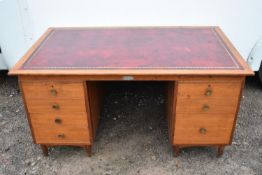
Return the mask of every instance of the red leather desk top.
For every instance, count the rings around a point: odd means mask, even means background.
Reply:
[[[244,69],[224,43],[220,36],[216,32],[214,27],[198,28],[176,28],[168,27],[158,28],[82,28],[64,29],[60,28],[52,30],[46,38],[21,67],[20,70],[40,70],[95,69],[140,69],[174,69],[225,70],[239,70]]]

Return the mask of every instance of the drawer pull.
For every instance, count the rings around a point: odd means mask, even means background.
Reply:
[[[64,134],[58,134],[57,137],[62,139],[66,137],[65,136]]]
[[[53,104],[52,107],[53,109],[58,110],[60,108],[58,104]]]
[[[55,89],[51,89],[50,92],[51,95],[53,96],[57,96],[57,90]]]
[[[211,108],[207,105],[205,105],[202,107],[203,111],[207,111]]]
[[[204,128],[200,128],[199,130],[200,134],[204,134],[208,131]]]
[[[55,121],[56,124],[61,124],[62,122],[63,121],[59,118],[56,118]]]
[[[205,96],[211,96],[212,94],[212,89],[211,88],[207,88],[205,92]]]

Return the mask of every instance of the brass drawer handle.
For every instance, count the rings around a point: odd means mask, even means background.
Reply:
[[[60,108],[58,104],[53,104],[52,107],[53,109],[58,110]]]
[[[207,111],[211,108],[209,106],[205,104],[202,108],[203,111]]]
[[[56,118],[55,121],[56,124],[61,124],[62,122],[63,121],[59,118]]]
[[[205,134],[207,131],[208,130],[204,128],[200,128],[199,130],[200,134]]]
[[[64,134],[58,134],[57,137],[62,139],[66,137],[65,136]]]
[[[205,96],[211,96],[212,94],[212,89],[211,88],[207,88],[205,92]]]
[[[57,96],[57,92],[58,93],[56,89],[52,89],[51,88],[50,93],[52,96]]]

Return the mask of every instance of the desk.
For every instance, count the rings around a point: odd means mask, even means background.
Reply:
[[[170,142],[174,149],[174,156],[178,155],[179,150],[184,147],[195,146],[213,146],[218,148],[218,155],[222,154],[225,146],[231,144],[240,103],[245,77],[253,73],[237,51],[223,33],[219,27],[118,27],[113,28],[50,28],[31,48],[9,73],[11,75],[18,75],[21,90],[33,139],[36,144],[40,144],[44,154],[48,156],[48,147],[63,145],[81,146],[86,148],[88,155],[91,155],[91,147],[93,143],[98,125],[103,93],[102,83],[110,80],[123,81],[166,81],[166,107]]]

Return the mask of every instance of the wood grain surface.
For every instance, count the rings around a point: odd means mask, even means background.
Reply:
[[[196,113],[198,114],[177,114],[176,117],[176,122],[174,136],[174,144],[229,144],[233,125],[234,118],[234,114],[218,114],[206,115],[200,114]],[[201,134],[200,131],[201,127],[202,128],[206,129],[206,133]]]
[[[234,98],[229,98],[209,99],[200,99],[202,98],[196,99],[177,99],[176,112],[177,113],[188,113],[195,114],[193,113],[206,114],[220,113],[227,114],[235,114],[236,110],[237,109],[238,99],[233,97]],[[203,106],[207,106],[206,108]]]
[[[59,113],[65,113],[70,112],[68,113],[79,112],[86,112],[86,109],[84,100],[76,99],[67,100],[57,99],[54,100],[46,99],[37,100],[33,99],[27,99],[27,101],[28,109],[29,113],[44,113],[48,112]],[[58,105],[58,109],[54,109],[53,107],[54,105]]]
[[[217,83],[211,82],[183,82],[185,83],[181,82],[179,84],[177,97],[180,99],[192,99],[196,98],[209,99],[221,99],[221,100],[230,98],[231,99],[237,99],[241,89],[242,83],[241,81],[237,82],[233,82],[223,83],[215,82]],[[206,94],[208,90],[209,92],[210,90],[210,94]]]
[[[47,99],[45,98],[52,99],[84,99],[84,90],[82,82],[77,83],[73,82],[53,82],[48,81],[44,82],[44,81],[39,82],[35,81],[30,81],[32,82],[23,82],[22,85],[25,92],[25,98],[28,99]],[[52,94],[52,91],[56,92],[54,93],[56,94]]]

